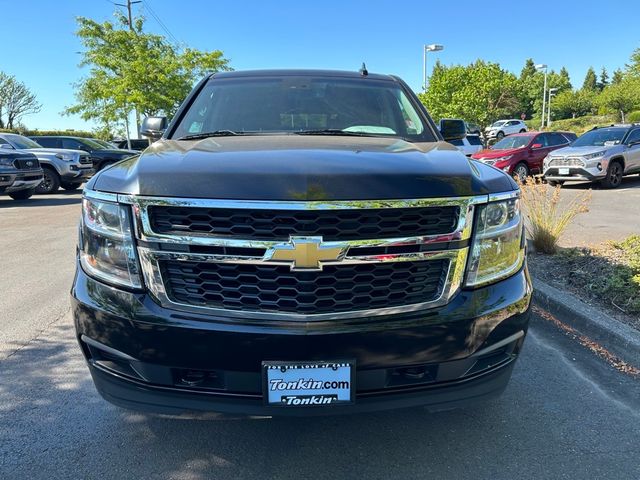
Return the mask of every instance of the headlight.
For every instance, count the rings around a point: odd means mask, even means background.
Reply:
[[[114,203],[84,198],[83,203],[79,250],[81,266],[87,274],[105,282],[135,288],[141,288],[141,283],[131,228],[131,215],[130,208]]]
[[[495,159],[495,162],[499,162],[504,161],[511,159],[513,155],[509,155],[501,157]]]
[[[585,155],[583,155],[583,158],[586,158],[584,159],[589,160],[602,157],[605,153],[605,151],[601,151],[599,152],[593,153]]]
[[[520,209],[520,203],[518,198],[513,198],[504,201],[494,202],[481,206],[478,210],[466,280],[466,286],[478,286],[497,281],[516,273],[521,267],[524,261],[524,247],[523,224]]]
[[[58,153],[54,155],[57,158],[66,161],[73,161],[74,159],[74,155],[69,153]]]
[[[0,158],[0,166],[13,166],[13,164],[14,160],[10,158]]]

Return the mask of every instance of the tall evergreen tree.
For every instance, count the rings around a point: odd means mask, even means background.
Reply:
[[[623,71],[619,68],[613,72],[613,74],[611,84],[616,85],[622,82],[624,75]]]
[[[602,91],[605,87],[609,85],[609,76],[607,71],[605,67],[603,66],[600,73],[599,80],[597,84],[597,86],[598,90]]]
[[[582,89],[590,91],[594,91],[597,90],[597,79],[596,74],[593,67],[589,67],[583,83]]]
[[[564,88],[572,89],[573,87],[571,83],[569,74],[567,69],[563,66],[560,71],[559,74],[560,79],[560,83],[563,89]]]

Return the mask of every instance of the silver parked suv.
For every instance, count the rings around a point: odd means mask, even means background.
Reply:
[[[60,186],[66,190],[73,190],[77,189],[94,174],[91,156],[86,151],[67,149],[45,148],[29,138],[17,134],[1,133],[0,138],[0,148],[28,152],[34,154],[38,159],[44,173],[43,181],[36,188],[36,193],[46,194],[56,192]]]
[[[621,184],[623,176],[640,172],[640,124],[621,124],[604,127],[597,127],[582,135],[569,146],[554,151],[545,158],[543,165],[544,176],[550,185],[562,184],[567,181],[583,181],[600,182],[604,188],[616,188]]]

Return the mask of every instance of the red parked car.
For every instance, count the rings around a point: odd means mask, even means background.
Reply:
[[[489,149],[481,150],[470,157],[493,166],[510,174],[522,182],[532,173],[542,173],[543,161],[549,152],[566,146],[578,138],[573,132],[524,132],[510,135],[497,142]]]

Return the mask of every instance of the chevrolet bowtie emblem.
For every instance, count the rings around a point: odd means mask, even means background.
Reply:
[[[322,266],[323,262],[332,262],[341,261],[344,257],[346,253],[347,247],[339,245],[335,243],[324,244],[321,237],[292,237],[288,243],[279,244],[270,248],[265,256],[265,260],[287,262],[291,264],[291,270],[322,270]]]

